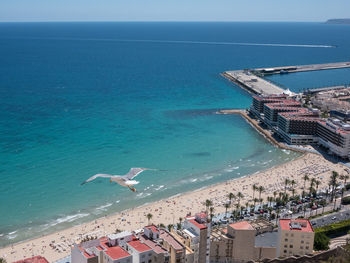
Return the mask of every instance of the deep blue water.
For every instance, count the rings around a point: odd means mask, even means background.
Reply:
[[[251,102],[250,95],[229,83],[219,75],[223,70],[331,62],[350,60],[350,28],[342,25],[329,25],[314,23],[0,23],[0,196],[0,246],[59,229],[110,213],[218,182],[252,173],[295,158],[298,154],[281,151],[269,144],[239,116],[215,115],[218,108],[247,108]],[[85,179],[98,172],[117,174],[126,173],[130,167],[147,167],[168,170],[161,172],[146,172],[140,176],[136,194],[102,179],[83,186],[78,185]],[[296,45],[328,45],[337,47],[291,46]],[[278,46],[250,44],[283,44]]]
[[[287,74],[277,74],[264,77],[278,84],[283,87],[288,87],[291,91],[296,92],[301,92],[309,89],[327,87],[341,85],[350,85],[350,68],[345,68],[341,69],[327,70],[317,71],[301,72],[297,73]],[[350,58],[346,57],[348,62]]]

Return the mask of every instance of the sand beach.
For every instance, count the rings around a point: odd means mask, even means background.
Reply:
[[[184,217],[189,214],[193,214],[205,210],[204,201],[209,198],[212,201],[215,208],[214,213],[225,212],[224,203],[228,200],[227,195],[231,192],[235,194],[242,192],[244,196],[240,201],[243,206],[248,202],[253,204],[253,194],[252,185],[263,186],[265,189],[261,196],[266,201],[267,196],[273,196],[274,191],[284,191],[284,183],[285,179],[294,180],[296,183],[295,187],[296,193],[300,193],[303,189],[304,182],[303,177],[305,174],[320,181],[319,189],[327,188],[330,176],[332,171],[336,171],[340,174],[345,174],[346,167],[338,163],[333,163],[316,154],[307,153],[302,156],[294,160],[248,176],[228,181],[190,192],[177,195],[167,199],[148,204],[122,212],[107,216],[51,234],[15,244],[0,249],[0,257],[4,257],[9,262],[18,260],[36,255],[40,255],[45,257],[51,262],[62,258],[70,253],[70,248],[74,243],[79,242],[86,236],[95,236],[100,237],[118,230],[135,230],[143,228],[148,223],[146,216],[150,212],[153,216],[150,223],[157,224],[175,224],[179,221],[179,217]],[[259,194],[255,192],[255,198]]]

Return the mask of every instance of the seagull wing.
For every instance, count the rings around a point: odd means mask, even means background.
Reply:
[[[158,169],[154,169],[142,168],[131,168],[129,172],[125,175],[122,177],[125,179],[130,180],[136,177],[137,175],[146,170],[149,170],[158,171]]]
[[[105,178],[109,178],[114,177],[113,175],[105,174],[97,174],[93,176],[88,179],[82,183],[80,184],[82,185],[95,179],[99,177]]]

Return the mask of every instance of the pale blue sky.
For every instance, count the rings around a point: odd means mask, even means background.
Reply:
[[[0,0],[0,21],[324,21],[330,18],[343,18],[350,17],[350,0]]]

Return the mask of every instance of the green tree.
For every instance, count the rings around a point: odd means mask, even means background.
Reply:
[[[209,209],[210,213],[210,223],[212,221],[214,214],[214,210],[215,210],[213,206],[212,205]]]
[[[332,192],[331,201],[335,200],[334,201],[334,205],[333,210],[335,210],[336,202],[336,188],[338,183],[337,180],[339,176],[339,175],[336,171],[332,171],[331,179],[330,180],[330,184],[332,188]]]
[[[169,232],[171,232],[171,231],[173,228],[174,227],[173,224],[169,224],[167,227]]]
[[[304,175],[303,177],[304,181],[303,191],[305,191],[305,189],[306,181],[310,179],[309,178],[308,175]],[[304,194],[303,197],[304,199]]]
[[[261,193],[265,191],[263,190],[265,190],[263,186],[259,186],[258,188],[259,196],[259,200],[261,200]]]
[[[0,258],[0,263],[6,263],[7,262],[4,258]]]
[[[152,219],[153,215],[150,213],[149,212],[146,216],[148,221],[148,225],[150,225],[150,220]]]
[[[225,209],[225,217],[227,217],[227,211],[230,206],[230,204],[229,203],[225,203],[224,205]]]
[[[285,182],[284,194],[286,194],[287,187],[290,182],[291,181],[287,178],[286,177],[284,184]]]
[[[207,216],[208,214],[209,207],[213,205],[212,201],[208,199],[205,201],[206,211]]]
[[[232,199],[236,198],[234,197],[236,196],[232,193],[229,193],[228,196],[230,202],[230,206],[232,203]]]
[[[254,184],[252,185],[253,195],[253,201],[255,197],[255,191],[256,191],[258,187],[257,188],[256,184]]]
[[[240,200],[245,196],[240,192],[239,191],[237,195],[238,199],[238,204],[240,204]]]
[[[315,233],[314,242],[314,249],[317,250],[328,250],[329,248],[330,238],[328,237],[323,233]]]

